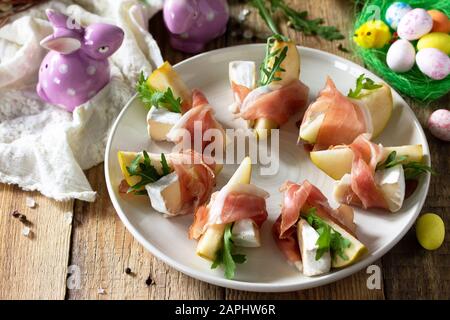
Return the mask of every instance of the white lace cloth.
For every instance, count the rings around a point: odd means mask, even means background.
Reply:
[[[154,67],[162,63],[160,51],[156,43],[147,30],[148,19],[161,8],[162,0],[148,0],[146,5],[137,0],[63,0],[47,2],[16,16],[12,22],[0,29],[0,182],[19,185],[23,190],[37,190],[46,196],[58,200],[78,199],[86,201],[94,201],[96,195],[83,172],[103,161],[108,132],[115,118],[126,103],[133,94],[135,82],[140,71],[150,72]],[[99,21],[112,23],[121,27],[125,32],[125,37],[122,47],[110,58],[112,81],[91,100],[78,108],[71,114],[57,107],[42,102],[35,93],[39,64],[47,52],[39,44],[40,40],[52,32],[52,28],[47,20],[44,12],[46,8],[53,8],[78,19],[84,25]]]

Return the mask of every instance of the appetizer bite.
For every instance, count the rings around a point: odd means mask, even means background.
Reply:
[[[328,77],[325,88],[320,93],[317,99],[307,108],[299,130],[299,141],[303,141],[314,146],[314,150],[323,150],[335,145],[348,144],[352,143],[357,136],[363,133],[370,133],[372,138],[379,135],[385,128],[392,114],[393,104],[391,89],[386,84],[375,84],[371,79],[367,78],[363,74],[358,77],[355,90],[351,90],[346,97],[338,91],[332,79]]]
[[[256,80],[256,70],[255,63],[251,61],[232,61],[229,65],[229,77],[234,96],[234,103],[231,111],[246,121],[249,127],[254,129],[259,138],[266,138],[272,129],[278,128],[288,121],[290,117],[304,108],[308,100],[309,88],[299,80],[300,70],[300,57],[295,43],[280,35],[274,35],[268,39],[265,57],[260,67],[260,74],[258,84]]]
[[[346,158],[351,154],[351,165],[350,174],[346,172],[336,184],[334,190],[334,197],[338,202],[357,206],[365,208],[379,208],[387,210],[391,212],[396,212],[402,207],[406,192],[406,182],[413,179],[417,179],[422,173],[433,172],[431,168],[422,162],[422,145],[385,148],[380,144],[375,144],[369,141],[368,136],[363,134],[358,137],[354,142],[347,147],[341,147],[342,153],[346,153]],[[345,164],[346,170],[349,165]]]
[[[192,150],[188,150],[181,153],[162,154],[150,154],[145,151],[140,153],[119,151],[118,156],[120,167],[124,178],[118,190],[122,193],[128,193],[138,195],[148,195],[152,206],[155,210],[169,217],[185,214],[192,213],[201,205],[208,201],[216,182],[216,174],[222,167],[217,165],[212,158],[207,158]]]
[[[234,253],[234,246],[247,247],[261,247],[261,242],[259,229],[267,218],[266,199],[270,196],[267,192],[250,183],[251,177],[251,159],[246,157],[229,181],[221,190],[213,194],[209,203],[198,208],[195,214],[194,221],[189,230],[189,238],[199,240],[196,251],[197,255],[213,262],[212,268],[223,266],[225,277],[231,280],[234,276],[236,265],[246,261],[245,255]]]
[[[168,62],[166,62],[157,69],[146,79],[142,72],[137,85],[138,98],[150,109],[147,115],[147,126],[149,137],[156,141],[170,141],[176,143],[183,143],[189,147],[183,149],[194,149],[194,137],[202,137],[201,150],[195,150],[201,152],[213,139],[209,141],[204,141],[203,137],[205,132],[209,129],[217,129],[219,134],[213,137],[222,139],[226,136],[220,123],[216,121],[213,110],[208,101],[202,92],[196,89],[191,91]],[[186,141],[183,140],[186,134],[189,134]]]
[[[301,185],[288,181],[279,189],[284,195],[281,213],[272,228],[272,234],[277,245],[289,262],[293,264],[306,276],[317,276],[328,272],[333,268],[342,268],[354,263],[367,252],[367,248],[357,239],[355,234],[356,226],[353,220],[353,209],[343,204],[338,209],[333,209],[329,206],[327,198],[323,195],[317,187],[305,180]]]

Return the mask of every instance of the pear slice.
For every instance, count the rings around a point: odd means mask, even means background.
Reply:
[[[348,266],[354,263],[359,260],[361,256],[362,256],[368,252],[367,247],[363,244],[357,239],[345,230],[335,223],[327,219],[323,219],[330,227],[341,234],[342,236],[350,241],[350,246],[344,250],[344,254],[349,258],[346,261],[339,256],[337,256],[332,259],[332,268],[340,268]]]
[[[286,46],[288,49],[286,55],[286,57],[281,64],[281,68],[285,70],[284,72],[277,72],[274,76],[282,80],[274,81],[271,84],[281,85],[282,86],[290,84],[293,80],[299,80],[300,72],[300,56],[295,43],[292,41],[281,41],[275,40],[270,52],[273,53],[278,50],[283,50]],[[259,139],[267,139],[270,135],[272,129],[277,129],[279,124],[269,119],[258,119],[255,123],[254,128],[257,135]],[[269,67],[273,66],[275,60],[274,56],[268,63]]]
[[[137,156],[141,154],[141,162],[143,162],[143,157],[142,152],[136,152],[118,151],[118,159],[121,170],[125,180],[131,186],[139,182],[141,178],[136,176],[130,176],[127,169],[126,169]],[[151,160],[152,164],[158,172],[158,173],[162,174],[162,166],[160,162],[161,158],[161,154],[149,153],[149,157]]]
[[[188,106],[192,104],[191,92],[187,86],[176,72],[172,67],[169,62],[166,61],[149,76],[146,83],[159,91],[165,92],[169,88],[171,89],[176,99],[177,98],[181,98],[182,102],[188,103]]]
[[[290,83],[295,80],[299,80],[300,72],[300,56],[295,43],[292,41],[281,41],[275,40],[271,49],[270,53],[273,53],[278,50],[281,52],[285,47],[289,48],[287,49],[286,57],[281,64],[281,68],[285,70],[284,72],[277,72],[274,76],[278,78],[281,78],[281,80],[271,82],[274,84],[282,85],[286,85]],[[273,66],[275,60],[274,56],[268,63],[269,67]]]
[[[381,87],[373,90],[363,90],[362,94],[363,94],[362,98],[358,99],[351,99],[353,102],[362,108],[365,108],[370,116],[370,120],[372,128],[372,138],[376,138],[383,131],[387,125],[391,117],[393,109],[393,99],[390,87],[385,84],[381,84]]]
[[[381,87],[373,90],[363,90],[361,99],[350,99],[353,103],[359,107],[363,113],[368,127],[368,132],[372,132],[372,138],[376,138],[386,127],[392,115],[393,107],[393,100],[391,90],[387,85],[383,84]],[[321,113],[315,114],[313,118],[309,119],[300,127],[300,132],[299,134],[301,139],[310,143],[315,143],[320,128],[325,117],[325,112]]]
[[[314,151],[310,152],[311,161],[319,168],[335,180],[341,179],[346,173],[350,173],[352,164],[353,154],[349,147],[338,147],[340,148],[318,151]],[[407,156],[406,163],[411,162],[420,162],[423,158],[423,150],[422,145],[408,145],[392,147],[384,147],[382,160],[383,162],[392,151],[396,151],[397,157],[402,156]]]
[[[199,256],[209,260],[214,261],[217,252],[222,245],[223,241],[223,236],[225,227],[225,223],[220,225],[212,225],[208,227],[208,228],[200,239],[197,246],[196,253]],[[228,182],[227,185],[240,184],[249,184],[251,180],[251,175],[252,167],[251,160],[249,157],[245,157],[238,168]]]

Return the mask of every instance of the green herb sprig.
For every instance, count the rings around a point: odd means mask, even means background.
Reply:
[[[152,164],[149,156],[147,152],[143,150],[143,162],[141,155],[137,155],[135,159],[126,168],[130,176],[136,176],[141,177],[141,181],[128,188],[127,193],[132,193],[138,195],[145,195],[146,191],[142,189],[148,184],[152,183],[157,181],[163,177],[171,173],[171,170],[168,164],[164,153],[161,153],[161,158],[160,162],[162,166],[162,174],[160,174]]]
[[[355,90],[350,89],[348,94],[347,95],[348,97],[356,99],[360,99],[366,95],[368,94],[363,93],[362,90],[374,90],[379,88],[383,86],[380,84],[376,84],[372,79],[365,77],[365,74],[361,74],[357,79],[356,81],[356,85]]]
[[[258,9],[260,15],[271,31],[275,34],[279,34],[279,32],[276,23],[273,21],[272,16],[277,10],[281,12],[284,17],[288,20],[288,25],[295,30],[302,32],[306,35],[318,36],[330,41],[343,39],[345,38],[336,27],[323,25],[324,21],[322,18],[312,19],[308,19],[308,11],[297,11],[286,4],[284,0],[250,0],[250,4]],[[266,7],[266,3],[270,3],[270,9]]]
[[[309,36],[318,36],[330,41],[335,40],[340,40],[345,38],[336,27],[332,26],[324,26],[324,19],[320,18],[312,19],[308,19],[308,11],[297,11],[286,4],[284,0],[271,0],[272,10],[280,9],[284,15],[288,20],[288,26]]]
[[[287,55],[288,48],[289,47],[285,46],[272,52],[271,53],[275,40],[282,40],[276,36],[271,36],[267,41],[265,58],[264,59],[260,66],[259,86],[264,86],[269,84],[274,81],[278,81],[282,78],[275,76],[279,72],[285,72],[286,70],[281,67],[282,62],[284,61]],[[272,65],[269,64],[273,61]]]
[[[159,91],[148,84],[143,72],[141,72],[138,80],[136,86],[136,90],[141,101],[149,108],[153,106],[159,108],[164,108],[172,112],[181,113],[181,98],[175,98],[173,92],[170,87],[164,92]]]
[[[348,239],[344,238],[340,233],[333,229],[330,225],[326,223],[316,214],[317,210],[314,206],[313,208],[309,209],[305,216],[308,223],[310,225],[314,228],[319,235],[319,237],[316,243],[318,247],[315,259],[318,260],[322,257],[324,253],[330,251],[333,258],[340,257],[344,260],[349,260],[348,256],[344,253],[346,248],[350,247],[351,243]]]
[[[403,166],[404,171],[405,175],[405,179],[415,179],[422,174],[429,172],[433,175],[436,175],[436,172],[429,166],[417,161],[405,163],[408,158],[406,155],[397,157],[396,151],[392,151],[388,156],[385,161],[382,162],[377,165],[376,170],[388,169],[400,164]]]
[[[216,257],[212,265],[211,264],[211,269],[215,269],[219,266],[223,266],[224,274],[227,279],[233,279],[235,274],[236,264],[241,264],[246,262],[246,256],[242,254],[234,254],[234,245],[232,239],[232,234],[231,230],[232,226],[232,223],[226,225],[223,238],[223,245],[220,250],[216,253]]]

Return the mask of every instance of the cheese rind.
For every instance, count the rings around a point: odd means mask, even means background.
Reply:
[[[298,240],[301,253],[303,268],[303,274],[307,276],[315,276],[323,274],[329,272],[331,268],[331,260],[330,251],[326,252],[322,255],[320,259],[316,260],[316,256],[318,248],[316,243],[319,237],[319,235],[313,227],[309,225],[307,221],[301,218],[298,223],[297,232]]]
[[[399,210],[402,206],[405,195],[405,180],[403,166],[400,164],[393,167],[387,169],[381,170],[377,170],[375,174],[375,180],[378,186],[379,186],[384,198],[388,205],[390,211],[395,212]]]
[[[250,89],[254,89],[256,85],[256,65],[254,61],[231,61],[229,64],[229,78],[230,82],[234,82],[235,84],[244,86]]]
[[[157,211],[165,214],[168,216],[175,216],[180,210],[182,206],[181,193],[179,178],[176,172],[172,172],[153,183],[150,183],[145,186],[153,208]]]
[[[181,118],[181,114],[179,113],[171,112],[164,108],[160,108],[152,107],[149,111],[147,115],[147,129],[149,137],[156,141],[163,141],[167,140],[167,134],[172,128]]]

